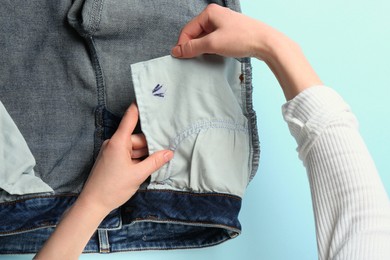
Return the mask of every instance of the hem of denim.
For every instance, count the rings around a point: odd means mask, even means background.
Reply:
[[[115,253],[136,252],[150,250],[156,251],[159,250],[186,250],[197,249],[215,246],[223,243],[231,239],[233,239],[237,236],[233,236],[231,237],[226,237],[217,241],[208,242],[208,243],[188,245],[181,245],[166,247],[161,246],[147,247],[138,247],[116,248],[110,248],[110,250],[105,252],[100,252],[97,243],[100,243],[96,240],[93,241],[93,245],[88,244],[83,251],[82,254],[102,254]],[[0,248],[0,255],[29,255],[29,254],[33,255],[37,253],[42,246],[38,246],[32,249],[25,251],[6,250],[2,251]]]
[[[241,226],[238,220],[238,216],[241,206],[241,198],[234,195],[219,193],[198,193],[163,189],[163,190],[148,189],[146,190],[140,190],[126,203],[122,207],[122,213],[123,225],[141,221],[146,221],[170,223],[180,223],[184,224],[223,227],[231,230],[235,232],[240,232]]]

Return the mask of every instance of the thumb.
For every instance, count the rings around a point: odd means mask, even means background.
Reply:
[[[176,57],[177,58],[192,58],[205,53],[213,53],[210,51],[212,51],[210,47],[209,35],[203,36],[205,37],[190,40],[186,42],[179,44],[174,47],[171,52],[172,56]]]
[[[174,154],[173,151],[169,150],[164,150],[153,153],[151,156],[150,154],[145,160],[144,160],[136,164],[137,169],[136,169],[141,175],[145,175],[145,179],[154,172],[161,168],[164,165],[173,158]]]

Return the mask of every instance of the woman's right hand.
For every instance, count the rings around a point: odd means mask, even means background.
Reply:
[[[181,32],[177,44],[173,48],[171,52],[173,57],[180,58],[191,58],[206,53],[230,57],[255,57],[266,62],[278,80],[284,92],[286,99],[290,100],[303,90],[314,85],[322,85],[322,83],[304,56],[299,46],[293,41],[282,33],[269,26],[264,23],[216,4],[210,4],[207,8],[185,26]]]
[[[271,27],[261,22],[229,9],[215,4],[210,4],[205,10],[187,24],[181,31],[177,44],[172,50],[172,56],[179,58],[191,58],[204,53],[217,54],[222,56],[235,57],[256,57],[262,59],[267,59],[268,53],[271,51],[270,44],[273,37],[286,38],[283,40],[289,40],[284,35]]]

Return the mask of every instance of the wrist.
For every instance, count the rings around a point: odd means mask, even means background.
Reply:
[[[283,34],[275,30],[272,34],[271,32],[265,42],[265,51],[263,54],[262,59],[269,67],[275,75],[282,89],[287,101],[293,98],[302,91],[309,87],[316,85],[322,85],[321,81],[312,67],[304,55],[299,45],[295,42]]]
[[[103,210],[92,203],[88,203],[83,197],[79,197],[73,205],[67,210],[53,233],[36,256],[36,259],[77,259],[93,234],[101,222],[108,213]]]
[[[297,54],[297,53],[301,52],[299,45],[291,39],[282,33],[273,29],[270,33],[266,33],[266,37],[263,36],[261,43],[264,47],[258,47],[258,51],[256,54],[256,58],[263,60],[267,64],[275,66],[283,63],[287,60],[292,56]]]
[[[259,21],[255,21],[258,23],[256,33],[254,39],[253,49],[254,57],[264,61],[268,64],[269,63],[276,62],[282,54],[288,51],[294,51],[291,49],[296,49],[300,47],[293,41],[284,34],[269,26]]]
[[[82,192],[79,197],[76,201],[73,206],[74,209],[78,211],[83,212],[86,214],[91,215],[97,220],[103,220],[111,211],[111,209],[109,209],[103,205],[97,202],[93,199],[91,199],[87,196],[85,196]]]

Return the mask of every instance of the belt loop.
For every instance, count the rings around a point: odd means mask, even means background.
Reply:
[[[110,246],[108,236],[108,231],[105,229],[98,229],[99,248],[99,252],[102,253],[109,253],[110,251]]]

